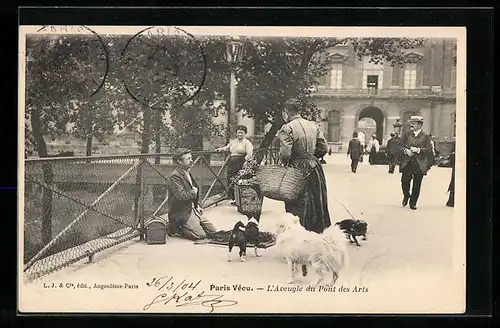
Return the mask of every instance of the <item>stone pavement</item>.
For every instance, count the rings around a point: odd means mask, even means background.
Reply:
[[[331,295],[327,303],[323,303],[310,293],[298,298],[296,294],[277,293],[272,295],[272,307],[266,306],[259,296],[242,298],[240,293],[226,292],[237,301],[239,305],[220,309],[231,312],[248,312],[249,307],[258,312],[294,312],[304,308],[289,307],[291,299],[316,305],[307,312],[372,312],[379,306],[394,312],[418,312],[435,310],[438,303],[441,312],[451,311],[459,287],[455,284],[457,268],[462,264],[453,259],[457,252],[454,230],[457,223],[454,209],[445,206],[451,169],[433,167],[424,179],[417,212],[401,206],[400,174],[388,174],[386,166],[361,163],[356,175],[350,172],[349,161],[345,155],[338,154],[324,157],[329,164],[324,165],[328,186],[329,208],[332,222],[350,217],[343,205],[356,217],[365,220],[369,225],[366,241],[360,240],[361,247],[349,245],[349,266],[340,276],[336,286],[351,286],[370,287],[373,292],[371,297],[356,297],[342,300],[338,292],[335,303]],[[45,282],[68,282],[110,283],[118,281],[129,282],[140,286],[137,298],[131,294],[120,294],[128,300],[121,305],[120,310],[137,310],[142,296],[142,304],[151,291],[146,291],[145,283],[155,277],[163,275],[196,280],[201,278],[205,286],[240,283],[256,290],[274,284],[286,286],[285,282],[289,276],[288,269],[275,246],[261,251],[262,257],[256,258],[251,250],[247,250],[247,260],[244,264],[238,261],[237,250],[233,248],[233,262],[227,262],[227,247],[218,245],[195,245],[190,241],[170,237],[166,245],[148,245],[144,242],[133,241],[96,255],[94,264],[89,264],[82,261],[42,279]],[[230,230],[236,221],[242,218],[234,206],[225,203],[206,210],[205,214],[219,229]],[[278,217],[284,210],[283,203],[265,198],[261,220],[261,230],[274,233]],[[93,299],[90,305],[87,298],[75,299],[69,308],[78,309],[82,307],[111,312],[113,307],[106,298]],[[314,277],[314,273],[298,280],[298,285],[306,286]],[[197,311],[189,308],[166,309],[162,307],[156,311]],[[35,288],[41,296],[40,281]]]

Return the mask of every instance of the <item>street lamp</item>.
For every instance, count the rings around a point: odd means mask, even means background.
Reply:
[[[236,120],[236,73],[237,65],[241,62],[243,55],[243,49],[244,51],[243,43],[236,41],[231,41],[227,43],[226,56],[228,62],[230,66],[231,75],[230,78],[230,107],[228,111],[227,120],[227,127],[226,144],[229,142],[231,135],[233,123],[237,123]]]
[[[396,122],[393,125],[394,129],[398,134],[399,135],[400,135],[400,131],[402,126],[402,122],[401,124],[399,117],[397,120],[396,118]]]

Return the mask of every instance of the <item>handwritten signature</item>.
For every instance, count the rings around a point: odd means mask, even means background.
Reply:
[[[184,280],[177,284],[173,276],[164,276],[162,277],[156,278],[145,284],[149,287],[154,288],[163,292],[152,299],[152,301],[146,304],[143,308],[145,311],[151,308],[152,305],[163,303],[163,305],[171,304],[175,304],[176,307],[200,306],[210,308],[209,313],[212,313],[216,308],[229,307],[238,304],[238,302],[233,300],[223,300],[224,295],[214,294],[205,294],[205,291],[198,291],[197,289],[201,282],[201,279],[195,282]]]

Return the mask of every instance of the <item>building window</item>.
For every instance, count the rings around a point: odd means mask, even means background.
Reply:
[[[367,75],[367,80],[366,87],[368,90],[369,94],[377,94],[377,91],[379,87],[379,76],[377,75]]]
[[[407,63],[406,65],[405,63],[404,74],[404,88],[405,90],[416,89],[417,71],[417,64],[415,63]]]
[[[332,67],[330,75],[330,87],[333,89],[340,89],[342,88],[343,70],[343,64],[336,63],[338,64],[332,64]]]
[[[456,138],[456,113],[453,113],[452,116],[452,127],[451,136],[452,138]]]
[[[336,110],[332,110],[328,112],[328,116],[327,123],[328,121],[327,141],[330,142],[340,142],[340,123],[341,113]]]
[[[392,86],[400,86],[400,81],[401,67],[397,65],[394,65],[392,68]]]

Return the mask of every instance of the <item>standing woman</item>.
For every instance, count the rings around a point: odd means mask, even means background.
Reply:
[[[323,169],[320,163],[319,158],[323,157],[328,151],[326,140],[318,125],[314,122],[305,119],[300,116],[299,101],[295,99],[290,99],[285,104],[284,119],[287,123],[283,125],[278,134],[280,142],[280,157],[282,162],[291,166],[303,169],[310,173],[301,197],[296,200],[285,203],[286,212],[291,213],[299,217],[301,225],[307,230],[322,233],[324,229],[328,228],[331,224],[328,208],[327,190],[325,177]]]
[[[227,176],[229,188],[228,195],[233,201],[231,204],[235,204],[234,186],[231,183],[231,179],[236,176],[239,171],[242,167],[245,161],[251,159],[253,155],[253,145],[245,136],[247,133],[247,127],[243,125],[238,125],[236,128],[236,134],[237,138],[229,142],[229,144],[223,147],[215,149],[217,152],[226,151],[230,152],[228,163],[228,172]]]
[[[328,202],[326,181],[323,169],[319,159],[327,153],[328,149],[326,140],[318,125],[314,122],[305,119],[300,116],[300,102],[295,99],[291,99],[285,102],[285,109],[283,112],[283,118],[287,123],[282,126],[278,133],[280,144],[280,157],[282,162],[290,166],[303,169],[310,173],[307,179],[305,187],[299,198],[293,201],[285,202],[285,211],[299,217],[300,223],[306,230],[321,233],[331,225],[331,221],[328,208]],[[302,265],[303,276],[307,276],[307,267]]]
[[[369,153],[369,162],[372,166],[373,165],[375,164],[375,157],[377,153],[378,153],[380,148],[380,144],[375,134],[373,134],[372,137],[373,138],[369,141],[367,150]]]

